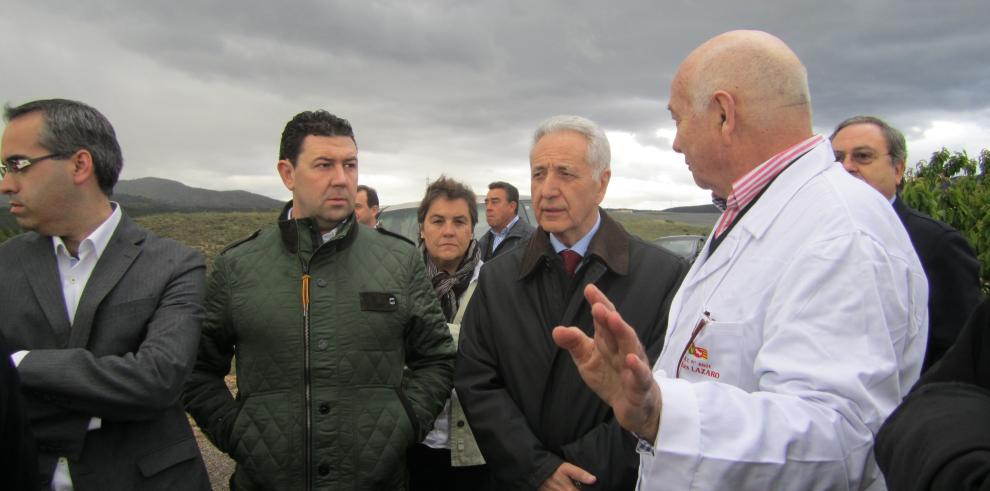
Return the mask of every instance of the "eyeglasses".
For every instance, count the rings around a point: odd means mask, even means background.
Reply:
[[[889,155],[889,153],[879,154],[876,153],[871,150],[861,149],[856,149],[850,155],[852,161],[859,165],[868,165],[881,156]],[[837,150],[833,152],[837,163],[844,163],[847,155],[845,151],[839,151]]]
[[[28,167],[39,162],[50,159],[54,159],[67,158],[66,154],[53,153],[51,154],[34,158],[10,158],[0,162],[0,178],[5,177],[8,171],[15,174],[23,172]]]

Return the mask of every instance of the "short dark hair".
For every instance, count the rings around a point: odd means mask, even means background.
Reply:
[[[462,183],[442,175],[438,179],[428,185],[425,195],[419,206],[417,213],[417,218],[420,225],[424,223],[427,214],[430,207],[435,200],[442,197],[451,201],[459,199],[465,200],[467,204],[471,221],[472,231],[478,220],[477,199],[476,195],[470,187]]]
[[[104,115],[95,109],[81,102],[64,99],[49,99],[32,101],[15,107],[5,105],[4,116],[6,122],[31,113],[40,112],[44,119],[39,144],[55,155],[69,156],[82,149],[87,150],[92,157],[95,177],[100,188],[107,197],[111,195],[123,166],[122,152],[113,127]]]
[[[349,137],[356,143],[352,127],[348,121],[324,110],[304,111],[294,116],[286,125],[282,134],[279,153],[279,160],[289,160],[295,167],[297,158],[301,150],[302,144],[305,138],[311,135],[332,137],[336,136]]]
[[[507,198],[509,202],[514,202],[518,204],[519,198],[519,193],[517,188],[511,184],[503,181],[496,181],[489,184],[488,187],[489,190],[496,189],[502,189],[506,192]]]
[[[365,185],[357,185],[357,192],[365,191],[367,198],[367,204],[369,208],[377,206],[380,204],[378,195],[375,189],[369,186]]]
[[[906,163],[907,153],[906,141],[904,135],[897,129],[891,126],[883,120],[877,117],[860,115],[849,118],[841,122],[835,129],[829,138],[833,140],[838,133],[843,129],[849,126],[859,124],[870,124],[878,127],[882,133],[888,148],[889,153],[895,166],[899,162]]]

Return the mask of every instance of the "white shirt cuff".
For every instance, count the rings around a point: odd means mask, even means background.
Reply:
[[[30,351],[25,350],[21,350],[11,354],[11,359],[15,367],[19,366],[23,359]]]
[[[685,455],[696,455],[700,453],[700,409],[692,383],[681,379],[672,379],[664,377],[655,377],[660,389],[662,401],[662,411],[656,440],[652,445],[659,450]]]
[[[11,354],[11,359],[16,368],[22,361],[30,352],[26,350],[21,350]],[[88,426],[87,431],[99,429],[102,427],[102,419],[98,417],[91,417]]]

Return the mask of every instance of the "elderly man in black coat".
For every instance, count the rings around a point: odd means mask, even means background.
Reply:
[[[669,305],[688,266],[680,259],[629,234],[600,208],[610,177],[608,140],[599,126],[579,116],[557,116],[542,123],[535,135],[530,157],[533,202],[540,227],[530,239],[483,266],[478,286],[463,320],[454,384],[483,454],[496,478],[496,489],[571,489],[632,490],[637,479],[636,439],[616,422],[610,408],[584,384],[567,352],[556,347],[550,333],[558,325],[579,326],[590,334],[594,329],[589,305],[584,296],[585,287],[593,284],[615,301],[615,308],[637,328],[652,362],[659,355],[665,332]]]

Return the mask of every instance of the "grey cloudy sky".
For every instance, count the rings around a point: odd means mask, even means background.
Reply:
[[[360,149],[360,181],[378,188],[384,205],[420,199],[428,179],[444,173],[484,191],[489,180],[510,180],[528,195],[528,153],[530,133],[541,120],[553,114],[578,114],[596,120],[607,129],[613,149],[613,177],[604,205],[653,209],[708,202],[708,193],[695,187],[681,157],[669,150],[674,128],[666,109],[670,80],[683,57],[702,41],[731,28],[758,28],[778,35],[796,51],[808,68],[817,130],[827,134],[840,119],[857,114],[881,115],[906,132],[912,163],[943,146],[973,154],[990,145],[990,30],[990,3],[984,0],[766,1],[524,1],[478,2],[443,0],[351,2],[340,1],[278,2],[247,0],[239,2],[3,1],[0,100],[15,104],[38,98],[63,97],[85,101],[105,113],[116,128],[126,156],[123,178],[164,177],[211,189],[245,189],[283,200],[289,196],[275,173],[279,135],[287,120],[300,110],[324,108],[352,121]]]

